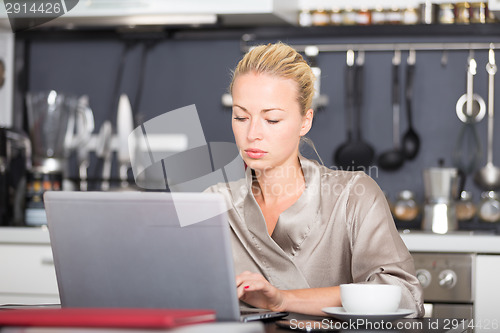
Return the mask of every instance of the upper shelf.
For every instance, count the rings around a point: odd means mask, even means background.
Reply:
[[[247,27],[226,29],[214,28],[177,30],[173,35],[178,38],[206,38],[237,37],[246,34],[252,35],[253,38],[258,39],[295,38],[333,38],[374,37],[407,37],[411,36],[420,37],[449,37],[456,36],[461,37],[496,36],[500,36],[500,23],[490,23],[488,24],[471,24],[467,25],[453,24],[435,24],[427,25],[423,24],[411,25],[381,25],[359,26],[323,26],[303,27],[287,26]]]
[[[450,41],[457,38],[462,40],[467,39],[474,43],[480,38],[483,42],[487,39],[492,42],[500,40],[500,23],[491,23],[487,24],[474,24],[466,25],[452,24],[448,25],[440,24],[426,25],[422,24],[414,25],[381,25],[359,26],[334,26],[314,27],[280,26],[269,25],[265,26],[226,26],[222,25],[206,26],[196,28],[183,26],[157,26],[120,29],[103,28],[66,30],[50,28],[26,31],[15,34],[17,38],[54,39],[75,39],[82,38],[103,39],[116,38],[122,36],[140,38],[204,40],[211,39],[239,39],[245,35],[255,41],[265,41],[294,39],[313,40],[316,44],[318,39],[328,39],[337,38],[345,40],[350,40],[372,38],[405,38],[410,37],[431,39],[442,38]]]

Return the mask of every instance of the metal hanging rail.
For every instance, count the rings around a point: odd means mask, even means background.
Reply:
[[[349,50],[371,52],[384,52],[400,50],[430,51],[475,50],[487,50],[493,48],[495,49],[500,48],[500,43],[358,43],[350,43],[348,44],[314,44],[306,45],[300,44],[299,45],[289,45],[300,52],[304,52],[309,47],[316,47],[319,52],[345,52]],[[243,52],[245,53],[253,47],[244,41],[242,44]]]

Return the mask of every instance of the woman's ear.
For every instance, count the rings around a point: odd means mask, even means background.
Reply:
[[[303,121],[300,133],[300,136],[303,136],[307,134],[311,128],[314,115],[314,113],[313,109],[309,109],[303,117]]]

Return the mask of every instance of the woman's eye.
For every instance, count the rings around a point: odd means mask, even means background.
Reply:
[[[271,124],[275,124],[279,123],[279,120],[267,120],[267,122]]]
[[[247,119],[243,117],[234,117],[234,120],[239,121],[244,121]]]

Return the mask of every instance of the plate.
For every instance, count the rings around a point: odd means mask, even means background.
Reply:
[[[369,314],[351,313],[347,312],[343,307],[328,307],[321,310],[328,314],[337,319],[344,320],[344,321],[355,320],[361,319],[369,321],[380,321],[382,320],[387,321],[391,321],[402,318],[408,315],[413,313],[413,310],[405,309],[399,309],[395,312],[379,314]]]

